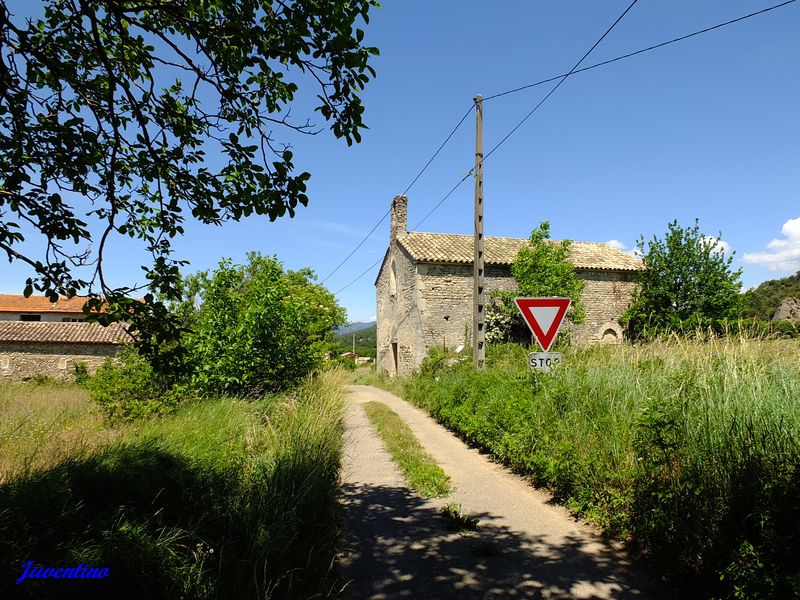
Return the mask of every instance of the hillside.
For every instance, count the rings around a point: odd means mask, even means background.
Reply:
[[[744,316],[755,317],[764,320],[771,320],[784,297],[800,297],[800,271],[794,275],[785,278],[766,281],[755,288],[743,293],[744,307]]]
[[[356,353],[362,356],[376,357],[376,334],[377,330],[375,322],[363,325],[366,326],[355,331],[351,331],[337,334],[334,338],[341,348],[341,352],[352,351],[353,347],[353,338],[355,335],[355,349]]]
[[[351,334],[371,327],[375,328],[376,324],[374,320],[369,322],[353,322],[342,326],[336,329],[336,335]]]

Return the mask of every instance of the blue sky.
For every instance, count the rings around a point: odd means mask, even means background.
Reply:
[[[615,240],[629,251],[639,236],[662,235],[673,218],[688,226],[698,217],[704,233],[721,236],[735,256],[745,287],[800,271],[800,2],[681,43],[569,78],[556,93],[485,162],[486,235],[526,237],[541,220],[550,220],[553,237],[600,242]],[[191,264],[189,270],[211,269],[224,256],[241,262],[250,249],[280,258],[288,269],[309,266],[325,278],[387,211],[391,198],[404,190],[479,93],[486,96],[568,71],[625,8],[630,1],[506,1],[492,3],[406,0],[384,2],[367,27],[367,41],[382,51],[373,63],[378,75],[363,94],[368,129],[361,144],[352,148],[327,133],[295,141],[296,166],[311,172],[310,203],[293,218],[273,222],[255,217],[219,228],[191,226],[175,248]],[[585,62],[594,63],[767,7],[777,2],[722,0],[657,2],[641,0]],[[474,123],[471,116],[409,193],[409,223],[412,227],[470,170],[474,157]],[[541,86],[484,103],[484,144],[487,152],[540,101],[551,87]],[[472,180],[468,179],[419,229],[426,231],[470,233],[472,225]],[[382,256],[389,238],[387,220],[349,261],[325,283],[333,292],[340,290]],[[338,295],[351,320],[367,320],[375,315],[374,269]],[[117,241],[107,267],[115,283],[141,281],[137,249]],[[28,273],[21,265],[4,263],[0,268],[0,292],[21,292]]]

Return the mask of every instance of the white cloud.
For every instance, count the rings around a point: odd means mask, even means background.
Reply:
[[[725,254],[730,254],[731,250],[731,247],[729,243],[723,240],[717,240],[717,238],[710,236],[702,236],[702,242],[707,245],[712,247],[713,249],[721,252]]]
[[[376,315],[373,315],[369,317],[367,321],[369,322],[373,322],[377,320],[377,319]]]
[[[784,239],[773,239],[766,246],[767,250],[763,252],[745,253],[743,257],[744,263],[762,265],[772,271],[791,272],[800,271],[800,217],[785,221],[781,229]]]
[[[605,242],[605,244],[610,246],[634,257],[641,258],[642,256],[641,252],[638,247],[634,246],[634,247],[630,249],[626,249],[627,247],[624,243],[616,239],[612,239]]]

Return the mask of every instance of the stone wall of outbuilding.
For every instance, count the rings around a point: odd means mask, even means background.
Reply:
[[[422,334],[422,326],[415,283],[415,270],[413,262],[407,252],[396,244],[392,244],[376,282],[377,330],[376,334],[377,342],[376,366],[378,371],[394,376],[399,373],[408,374],[421,362],[425,352]]]
[[[85,343],[39,344],[12,342],[0,342],[0,379],[23,380],[31,379],[40,374],[58,380],[72,380],[74,376],[74,366],[78,363],[84,363],[90,373],[94,372],[107,357],[114,357],[121,346],[113,344],[89,344]]]
[[[402,248],[393,243],[376,284],[377,300],[377,367],[379,372],[407,374],[418,368],[430,348],[437,345],[453,349],[459,345],[468,343],[472,325],[472,266],[459,264],[416,264]],[[624,335],[617,319],[629,305],[635,285],[635,273],[585,270],[576,273],[586,284],[583,296],[586,318],[583,324],[572,327],[572,340],[581,345],[610,344],[621,343]],[[494,290],[514,291],[516,287],[508,266],[490,265],[486,267],[486,293]],[[396,294],[390,294],[391,264],[395,264]],[[398,359],[396,370],[392,342],[397,344]]]
[[[576,275],[586,283],[582,296],[586,315],[585,322],[573,328],[572,341],[580,345],[616,344],[623,342],[623,332],[618,320],[624,311],[629,307],[636,284],[635,282],[636,274],[632,272],[602,271],[576,271]]]

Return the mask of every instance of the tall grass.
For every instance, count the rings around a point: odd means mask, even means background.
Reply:
[[[800,566],[795,558],[800,550],[800,387],[800,345],[794,340],[761,341],[743,338],[679,340],[662,339],[647,345],[594,348],[568,352],[565,365],[550,376],[531,377],[525,366],[525,353],[520,347],[496,347],[489,357],[490,367],[479,374],[465,364],[453,370],[425,370],[405,383],[405,395],[475,444],[486,447],[516,469],[530,475],[575,511],[642,549],[673,584],[683,579],[687,595],[752,598],[800,596]]]
[[[120,429],[106,427],[102,413],[98,407],[88,401],[88,392],[78,386],[52,383],[44,384],[3,382],[0,386],[0,484],[5,480],[33,471],[53,466],[63,459],[83,455],[92,450],[106,445],[118,437]]]
[[[308,380],[295,394],[252,401],[223,399],[185,405],[172,415],[117,429],[117,437],[109,444],[9,477],[0,487],[0,597],[61,598],[305,598],[324,592],[334,549],[342,430],[343,378],[338,372],[327,372]],[[110,576],[103,580],[27,580],[15,586],[23,562],[30,560],[45,566],[74,566],[80,563],[110,568]]]

